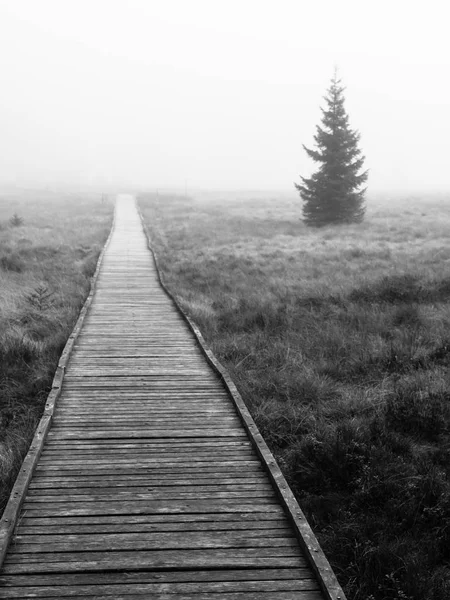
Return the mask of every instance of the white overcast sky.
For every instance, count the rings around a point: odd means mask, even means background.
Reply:
[[[300,174],[307,175],[313,167],[302,149],[303,142],[310,147],[334,65],[338,64],[346,89],[346,104],[352,127],[359,130],[370,173],[369,187],[373,190],[450,190],[450,11],[448,0],[320,0],[0,0],[0,181],[18,184],[81,183],[162,186],[184,186],[202,188],[290,189]]]

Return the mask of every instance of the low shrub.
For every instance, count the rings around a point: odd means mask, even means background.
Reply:
[[[436,392],[418,387],[415,381],[410,384],[397,384],[387,398],[386,407],[386,420],[390,427],[414,437],[432,441],[436,441],[442,433],[450,433],[450,390],[443,390]]]
[[[9,272],[19,273],[23,272],[26,268],[26,264],[25,262],[18,253],[12,252],[13,253],[6,254],[0,257],[0,268],[5,271],[11,271]]]
[[[36,287],[29,293],[25,295],[25,299],[32,308],[40,312],[42,312],[50,308],[53,302],[54,292],[50,290],[46,285],[41,284]]]
[[[421,295],[422,291],[418,278],[410,274],[383,276],[380,280],[355,289],[350,292],[348,296],[350,301],[358,302],[412,303],[416,302]]]
[[[13,227],[19,227],[23,225],[25,220],[16,213],[10,218],[10,225]]]

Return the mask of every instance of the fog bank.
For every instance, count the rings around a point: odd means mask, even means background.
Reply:
[[[0,71],[2,78],[0,108],[0,182],[21,185],[75,185],[245,189],[290,189],[300,174],[307,175],[313,167],[301,146],[310,145],[321,115],[320,106],[336,62],[347,89],[346,97],[351,126],[361,131],[361,143],[370,171],[370,190],[450,190],[447,143],[450,136],[450,90],[446,11],[444,2],[356,2],[240,1],[184,1],[40,0],[3,0],[0,4]]]

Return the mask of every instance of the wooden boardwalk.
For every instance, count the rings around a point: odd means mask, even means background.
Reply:
[[[316,600],[345,598],[319,549],[307,545],[317,543],[304,522],[307,540],[301,539],[300,513],[293,517],[290,491],[281,491],[263,458],[268,454],[262,441],[257,443],[244,424],[232,395],[207,361],[192,330],[161,286],[133,198],[118,197],[114,229],[101,264],[93,299],[70,355],[52,422],[27,488],[16,487],[5,515],[11,515],[23,499],[16,528],[8,547],[0,577],[0,598],[58,598],[110,600],[156,599],[161,600]],[[4,518],[0,529],[5,540],[11,518]]]

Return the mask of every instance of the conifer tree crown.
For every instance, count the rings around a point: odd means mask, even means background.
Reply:
[[[368,179],[368,171],[361,172],[365,159],[358,146],[360,134],[349,127],[349,120],[344,105],[344,90],[336,72],[325,97],[326,108],[322,110],[322,126],[318,126],[314,139],[316,143],[316,149],[304,148],[310,158],[320,164],[319,169],[309,178],[301,177],[303,184],[294,184],[304,202],[303,213],[305,222],[312,226],[361,222],[365,216],[364,197],[366,189],[359,189]]]

